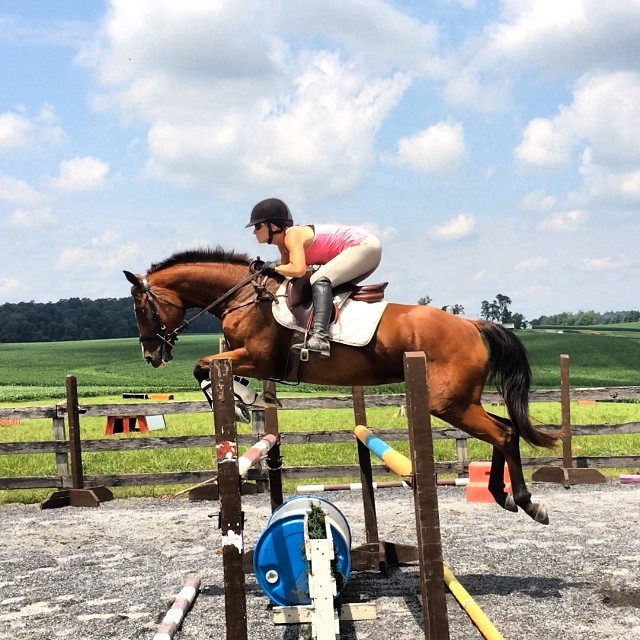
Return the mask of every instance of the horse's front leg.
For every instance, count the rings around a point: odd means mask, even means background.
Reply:
[[[194,376],[197,380],[210,405],[213,406],[213,401],[211,393],[210,370],[213,359],[231,359],[233,372],[251,376],[254,372],[250,361],[248,352],[244,348],[209,356],[202,357],[198,360],[194,369]],[[236,420],[249,423],[251,419],[248,407],[256,407],[267,408],[279,405],[275,397],[267,397],[262,393],[258,393],[250,387],[247,379],[234,374],[233,379],[233,391],[236,403]]]

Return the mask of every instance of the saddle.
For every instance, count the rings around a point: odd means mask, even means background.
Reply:
[[[310,326],[313,313],[312,290],[310,279],[312,273],[308,272],[303,276],[289,280],[286,285],[285,298],[287,306],[301,327],[306,327]],[[340,296],[339,307],[335,302],[331,319],[332,323],[336,321],[339,314],[339,308],[349,299],[370,303],[379,302],[384,299],[384,292],[389,282],[361,285],[349,282],[333,288],[334,299]]]

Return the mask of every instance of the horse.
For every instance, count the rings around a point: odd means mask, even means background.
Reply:
[[[532,424],[529,414],[531,371],[524,345],[514,333],[501,325],[485,320],[464,318],[427,305],[411,305],[387,302],[372,340],[361,348],[333,342],[329,359],[313,356],[301,364],[297,374],[301,382],[329,385],[364,386],[404,381],[403,358],[405,352],[425,352],[428,367],[430,414],[493,446],[488,489],[499,506],[514,513],[520,508],[536,522],[549,524],[546,506],[532,501],[524,479],[520,451],[520,437],[535,447],[553,448],[560,436]],[[284,277],[274,273],[267,276],[255,271],[248,255],[216,247],[179,252],[151,266],[145,275],[123,272],[130,283],[143,357],[154,369],[169,362],[179,333],[191,323],[185,319],[186,310],[194,309],[213,314],[220,319],[228,350],[218,354],[203,356],[196,363],[193,374],[203,388],[209,379],[211,363],[218,358],[230,358],[234,375],[257,379],[285,380],[296,332],[277,323],[272,314],[271,300]],[[481,403],[483,389],[491,381],[503,398],[509,418],[486,412]],[[512,493],[506,493],[503,473],[505,461],[509,471]]]

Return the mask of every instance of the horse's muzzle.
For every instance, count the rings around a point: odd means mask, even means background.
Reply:
[[[144,360],[154,368],[159,368],[165,365],[173,359],[173,356],[170,349],[165,346],[164,349],[160,348],[152,352],[143,351]]]

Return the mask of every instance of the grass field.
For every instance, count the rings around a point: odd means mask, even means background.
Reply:
[[[166,471],[195,471],[215,468],[212,448],[194,448],[88,453],[83,454],[84,470],[86,474],[148,473]],[[282,432],[310,432],[322,430],[352,430],[354,413],[350,409],[283,410],[279,414],[279,427]],[[282,445],[282,455],[288,466],[347,464],[357,464],[356,448],[351,442],[319,445]],[[599,403],[594,406],[572,406],[572,423],[577,424],[621,423],[640,420],[640,404]],[[585,436],[574,438],[572,444],[575,455],[621,455],[637,453],[640,449],[640,433],[613,437]],[[56,474],[53,454],[0,456],[0,477]],[[208,435],[214,431],[210,414],[171,415],[165,417],[166,429],[152,434],[163,436]],[[17,427],[0,429],[0,442],[51,440],[51,420],[27,420]],[[397,407],[370,408],[366,413],[370,427],[406,429],[406,418],[399,416]],[[560,407],[559,403],[533,403],[531,412],[533,420],[540,424],[560,424]],[[118,497],[170,495],[185,487],[180,485],[113,489]],[[0,491],[0,503],[17,501],[39,502],[51,491],[33,491]],[[83,438],[104,438],[105,418],[81,418]],[[435,460],[440,461],[456,460],[454,440],[435,440],[434,445]],[[471,438],[468,442],[470,459],[490,459],[490,446]],[[350,482],[358,478],[308,478],[303,481],[285,482],[285,492],[292,493],[298,483]],[[546,450],[537,450],[523,443],[522,456],[548,455]],[[620,473],[638,473],[638,469],[604,470],[605,475],[613,477]],[[91,402],[108,403],[121,401],[117,396],[95,397]],[[408,455],[408,443],[399,441],[393,446]],[[180,394],[180,400],[197,399],[198,395],[191,392]],[[145,438],[144,433],[118,436],[124,438]],[[249,433],[249,425],[238,425],[241,432]],[[434,418],[434,429],[444,425]]]
[[[64,397],[64,379],[67,374],[77,375],[80,397],[117,394],[129,391],[162,392],[179,392],[197,389],[192,374],[193,365],[201,355],[217,353],[219,336],[183,335],[174,350],[174,360],[166,367],[155,370],[144,362],[137,339],[122,339],[50,343],[0,344],[0,403],[25,402]],[[631,386],[639,384],[640,327],[620,335],[610,332],[597,332],[585,329],[580,332],[525,331],[517,333],[528,350],[533,373],[533,386],[538,389],[557,388],[559,384],[559,354],[570,354],[571,386]],[[287,387],[286,391],[315,392],[326,389],[304,384],[297,387]],[[377,392],[400,392],[403,385],[397,384],[371,390]],[[347,392],[348,388],[332,388]]]
[[[80,397],[96,403],[120,403],[122,392],[171,392],[180,400],[202,399],[191,373],[193,365],[202,354],[217,352],[218,336],[187,335],[180,338],[172,364],[156,371],[142,361],[138,340],[130,339],[40,344],[0,344],[0,406],[47,403],[64,398],[64,379],[67,374],[77,375]],[[536,388],[557,388],[559,384],[559,354],[570,354],[571,386],[634,386],[640,384],[640,327],[620,333],[585,328],[578,332],[536,331],[518,332],[529,353]],[[204,448],[85,454],[85,473],[146,473],[158,471],[182,471],[212,469],[214,465],[212,450]],[[283,454],[288,466],[309,465],[357,464],[355,449],[350,443],[329,445],[283,445]],[[280,422],[282,431],[309,431],[353,428],[352,410],[281,411]],[[640,434],[610,437],[593,436],[573,438],[574,453],[581,455],[636,455],[640,449]],[[572,407],[573,424],[595,424],[640,421],[640,404],[598,404],[594,407]],[[0,456],[0,477],[55,474],[54,455]],[[166,430],[153,434],[164,436],[212,434],[212,420],[209,414],[166,415]],[[51,420],[29,420],[16,427],[0,429],[0,442],[51,439]],[[398,416],[395,408],[377,408],[368,410],[368,421],[371,426],[406,428],[406,419]],[[559,403],[532,404],[532,417],[541,424],[560,424]],[[40,501],[49,491],[0,491],[0,503],[10,501]],[[115,490],[116,495],[166,495],[185,487],[146,487]],[[82,418],[83,438],[104,437],[104,418]],[[455,460],[453,441],[435,441],[436,460]],[[469,440],[470,459],[486,459],[491,456],[488,446],[476,440]],[[279,385],[279,394],[318,393],[324,388],[303,385],[292,387]],[[374,392],[402,392],[403,386],[399,384],[368,390]],[[638,469],[604,471],[612,477],[621,472],[638,473]],[[533,456],[537,453],[525,444],[522,449],[523,456]],[[288,492],[295,491],[295,483],[289,481],[284,488]],[[331,388],[331,393],[350,392],[348,388]],[[406,444],[397,447],[406,452]]]

